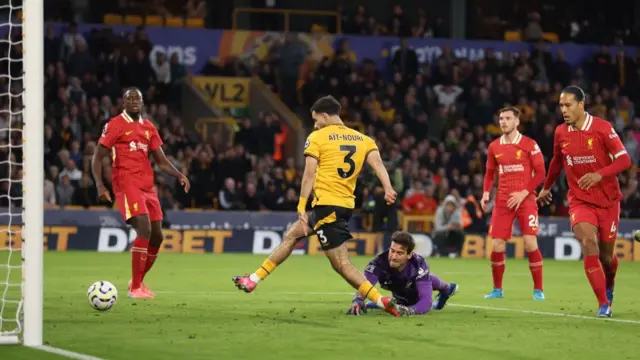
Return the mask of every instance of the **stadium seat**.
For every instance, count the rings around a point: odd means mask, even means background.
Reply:
[[[170,27],[184,27],[184,20],[183,18],[175,17],[167,17],[165,20],[165,26]]]
[[[143,23],[143,19],[141,16],[133,15],[126,15],[125,18],[125,24],[130,25],[142,25]]]
[[[123,23],[123,19],[121,15],[115,14],[106,14],[103,19],[103,23],[109,25],[118,25]]]
[[[204,28],[204,19],[202,18],[187,18],[186,23],[186,27],[193,28]]]
[[[546,32],[543,34],[543,38],[548,41],[552,43],[557,43],[559,42],[559,38],[557,34],[552,32]]]
[[[145,25],[149,26],[162,27],[164,24],[163,17],[154,15],[150,15],[145,17]]]
[[[504,36],[504,40],[507,41],[520,41],[521,39],[521,35],[519,31],[505,31]]]

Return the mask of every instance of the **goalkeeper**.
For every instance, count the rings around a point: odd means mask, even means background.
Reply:
[[[440,310],[444,308],[448,299],[458,291],[458,285],[454,283],[447,283],[435,275],[430,273],[429,268],[424,258],[417,254],[413,253],[415,242],[411,234],[404,232],[397,232],[392,235],[390,248],[373,259],[366,268],[364,274],[373,286],[379,282],[384,290],[391,291],[398,303],[398,309],[401,316],[415,315],[428,313],[431,309]],[[357,293],[351,307],[347,312],[348,315],[360,315],[366,313],[368,308],[378,308],[373,302],[364,303],[364,299]],[[439,291],[434,304],[432,299],[432,291]]]

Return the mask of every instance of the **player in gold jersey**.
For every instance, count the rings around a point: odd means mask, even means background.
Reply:
[[[264,279],[289,257],[297,242],[310,234],[315,233],[333,268],[337,272],[364,297],[369,299],[392,315],[399,316],[395,300],[389,297],[383,297],[356,267],[351,264],[345,242],[353,237],[347,228],[354,206],[354,194],[357,178],[366,162],[371,166],[382,183],[385,193],[385,199],[388,204],[395,202],[397,195],[393,189],[374,140],[345,126],[339,116],[341,107],[339,102],[330,95],[317,100],[311,109],[315,130],[306,140],[304,153],[306,159],[300,194],[300,199],[297,210],[299,218],[287,231],[282,242],[269,256],[255,272],[247,276],[237,276],[232,279],[238,288],[248,293],[253,291],[260,281]],[[310,219],[306,211],[307,200],[314,189],[312,204],[313,209]],[[367,312],[362,302],[362,310],[354,313]]]

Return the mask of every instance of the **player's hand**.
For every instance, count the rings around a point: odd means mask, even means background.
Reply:
[[[402,316],[408,316],[415,315],[415,311],[413,308],[402,305],[397,305],[398,311],[401,317]]]
[[[385,189],[385,194],[384,198],[388,206],[392,204],[396,201],[397,197],[397,193],[392,189]]]
[[[353,302],[351,308],[347,311],[346,315],[352,315],[356,316],[363,315],[367,313],[367,308],[364,302],[364,299],[356,298]]]
[[[301,212],[303,213],[298,213],[298,217],[300,222],[301,222],[303,227],[304,235],[307,236],[310,228],[308,220],[308,214],[305,212]]]
[[[597,172],[593,173],[588,173],[581,177],[578,183],[578,186],[583,189],[588,189],[600,182],[602,179],[602,175]]]
[[[490,199],[490,195],[489,192],[484,192],[481,201],[481,207],[482,209],[485,213],[488,212],[488,204]]]
[[[182,174],[179,178],[179,181],[180,183],[184,188],[185,193],[188,193],[190,189],[190,182],[187,176],[183,175]]]
[[[536,201],[545,206],[551,204],[552,198],[552,194],[550,190],[551,189],[542,189],[539,193],[536,199]]]
[[[97,188],[98,202],[107,202],[111,203],[112,201],[110,193],[107,188],[103,185],[98,185]]]
[[[510,196],[509,200],[507,202],[507,206],[511,209],[518,209],[522,202],[526,199],[529,194],[529,190],[521,190],[523,191],[515,192],[511,193]]]

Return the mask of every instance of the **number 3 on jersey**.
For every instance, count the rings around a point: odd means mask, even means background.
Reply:
[[[347,153],[344,157],[344,163],[348,165],[348,169],[346,171],[342,168],[338,168],[337,171],[341,178],[349,178],[354,174],[356,165],[352,158],[358,148],[354,145],[340,145],[340,151]]]

